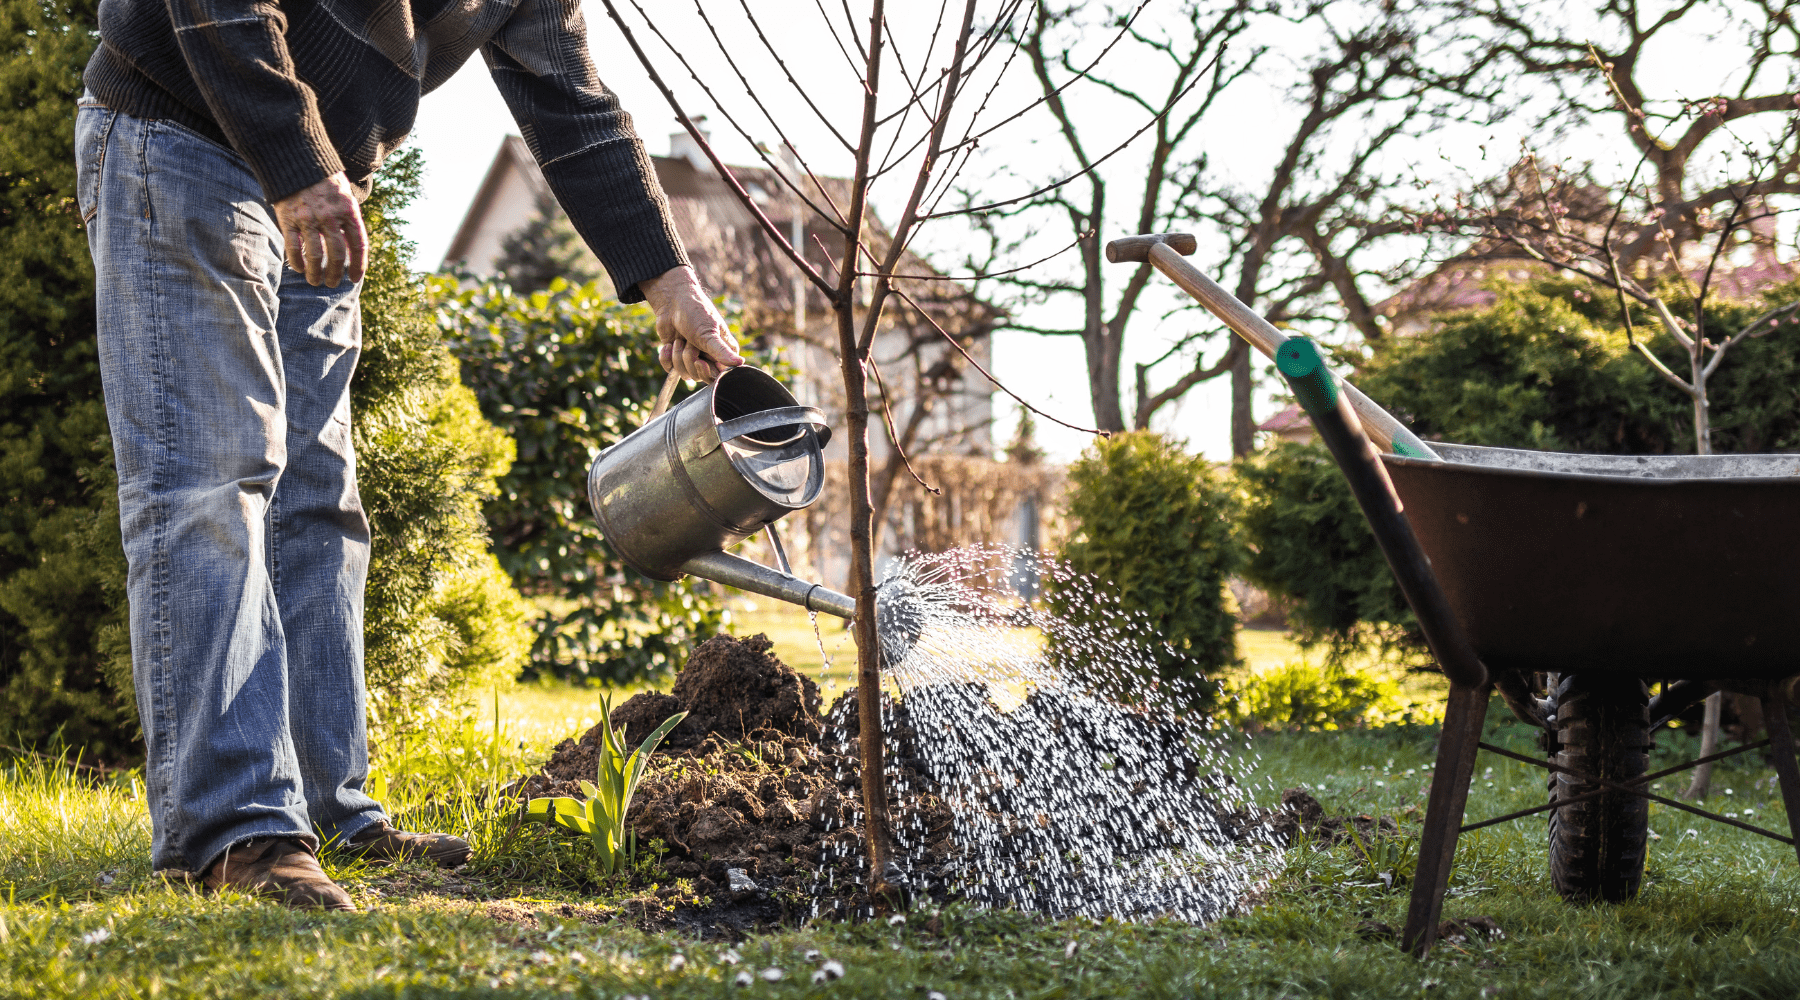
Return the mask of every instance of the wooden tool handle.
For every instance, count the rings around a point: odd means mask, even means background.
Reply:
[[[1109,261],[1147,261],[1272,361],[1288,337],[1183,258],[1197,247],[1194,237],[1188,234],[1157,234],[1122,238],[1108,243],[1107,254]],[[1338,380],[1368,435],[1384,450],[1407,457],[1438,459],[1437,454],[1408,428],[1354,386]]]

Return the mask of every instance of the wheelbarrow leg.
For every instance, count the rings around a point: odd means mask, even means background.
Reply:
[[[1796,749],[1787,715],[1787,704],[1776,685],[1772,685],[1762,700],[1765,723],[1770,739],[1770,746],[1792,835],[1795,841],[1796,851],[1800,856],[1800,767],[1796,761]]]
[[[1472,778],[1490,690],[1489,686],[1471,687],[1452,685],[1449,697],[1429,796],[1402,947],[1421,958],[1429,951],[1439,920]]]

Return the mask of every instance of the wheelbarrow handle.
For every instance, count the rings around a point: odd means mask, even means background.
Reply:
[[[1313,426],[1346,478],[1404,596],[1415,613],[1436,661],[1454,684],[1469,688],[1484,688],[1490,677],[1455,615],[1413,531],[1375,447],[1351,408],[1349,398],[1324,362],[1316,345],[1306,337],[1289,338],[1276,354],[1277,367],[1312,420]]]
[[[1196,250],[1197,242],[1191,234],[1175,233],[1126,237],[1109,242],[1106,251],[1109,262],[1149,262],[1272,361],[1288,337],[1183,258]],[[1436,460],[1440,457],[1407,427],[1355,387],[1343,381],[1339,384],[1371,439],[1384,450],[1407,457]]]

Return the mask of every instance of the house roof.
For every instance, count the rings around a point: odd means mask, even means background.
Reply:
[[[1467,248],[1373,307],[1401,333],[1417,329],[1435,315],[1491,306],[1499,295],[1490,285],[1495,279],[1519,283],[1551,274],[1553,269],[1499,236],[1481,236]],[[1548,182],[1523,162],[1508,173],[1506,189],[1499,195],[1499,214],[1521,229],[1556,239],[1553,234],[1564,234],[1589,247],[1600,246],[1619,221],[1611,192],[1602,186],[1573,179]],[[1752,299],[1772,285],[1800,278],[1800,262],[1782,263],[1776,255],[1777,224],[1775,207],[1764,205],[1766,210],[1750,223],[1751,259],[1739,265],[1720,260],[1712,275],[1708,294],[1724,299]],[[1694,244],[1694,255],[1683,257],[1679,269],[1697,285],[1711,265],[1711,247]],[[1556,216],[1547,215],[1547,205],[1555,205]]]
[[[1256,425],[1256,430],[1279,434],[1311,427],[1309,418],[1299,404],[1293,403],[1268,419]]]
[[[533,159],[524,140],[520,136],[508,135],[503,140],[445,254],[444,263],[466,261],[485,226],[494,223],[500,197],[508,182],[516,178],[522,181],[537,198],[550,197],[549,185]]]
[[[773,332],[792,332],[796,288],[804,288],[806,313],[817,318],[830,308],[821,294],[795,281],[799,274],[722,177],[685,156],[652,156],[652,162],[669,203],[671,218],[705,287],[740,299],[749,324]],[[517,187],[522,181],[536,198],[549,195],[549,187],[522,138],[507,136],[445,254],[444,262],[468,262],[480,269],[487,261],[473,261],[470,254],[519,227]],[[823,275],[835,278],[837,262],[831,251],[841,246],[842,236],[828,220],[801,203],[772,172],[764,168],[732,166],[731,171],[770,221],[790,235],[797,212],[803,221],[802,256]],[[949,332],[959,337],[984,335],[998,322],[1002,312],[955,281],[949,281],[924,261],[908,251],[902,257],[898,273],[928,276],[925,280],[899,278],[894,284]],[[833,211],[849,202],[849,183],[842,178],[820,178],[827,198],[808,192],[823,210]],[[869,252],[881,255],[890,244],[890,235],[870,210],[864,218]],[[911,313],[903,302],[892,301],[893,313]]]

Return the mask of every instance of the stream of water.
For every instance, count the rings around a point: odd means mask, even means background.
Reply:
[[[985,547],[906,558],[882,582],[879,627],[887,674],[898,684],[904,720],[887,719],[892,794],[902,801],[932,791],[948,804],[956,848],[948,860],[929,858],[917,810],[896,810],[895,859],[910,877],[935,879],[954,894],[979,905],[1092,918],[1212,920],[1240,900],[1253,884],[1255,844],[1267,838],[1265,828],[1245,813],[1243,792],[1233,777],[1243,766],[1223,752],[1187,684],[1154,680],[1160,639],[1142,617],[1124,613],[1104,591],[1061,565],[1003,548]],[[1113,611],[1076,622],[1019,598],[1049,577],[1067,599]],[[927,788],[907,787],[901,777],[910,751]],[[911,729],[911,746],[896,733],[896,721]]]

